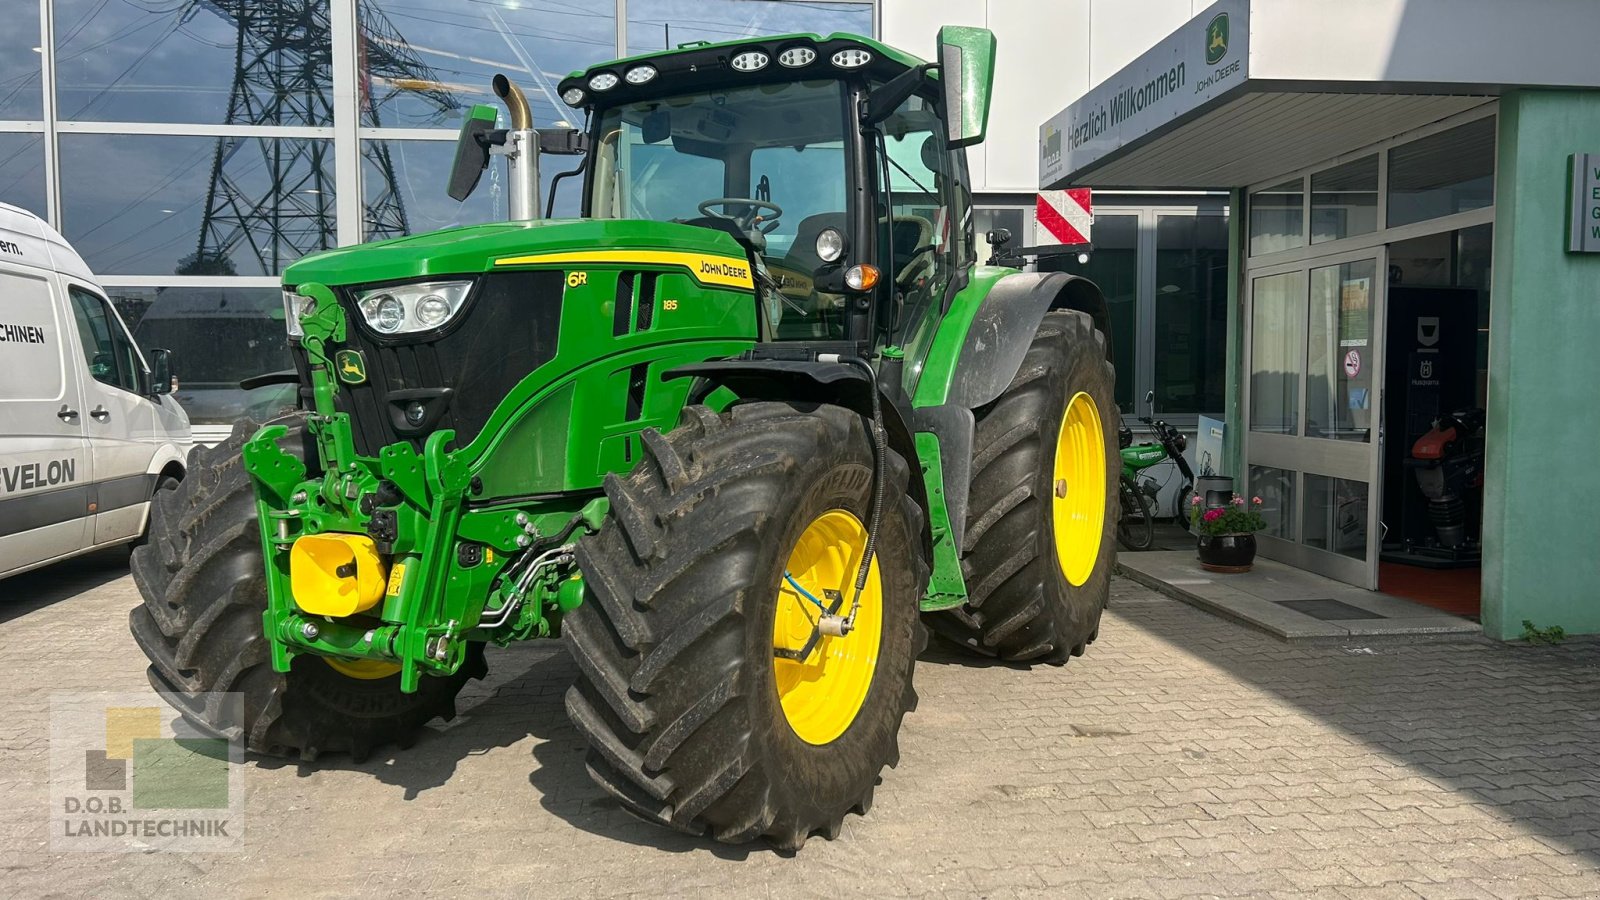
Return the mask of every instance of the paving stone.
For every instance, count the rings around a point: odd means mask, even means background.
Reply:
[[[107,558],[44,569],[0,584],[0,682],[8,687],[0,738],[0,895],[125,897],[231,895],[704,896],[794,895],[1187,897],[1192,896],[1511,897],[1600,896],[1600,639],[1579,638],[1542,648],[1486,642],[1291,645],[1118,578],[1098,643],[1065,667],[1016,668],[969,660],[936,643],[918,667],[919,709],[905,720],[900,767],[885,773],[871,816],[849,818],[838,841],[813,840],[792,859],[761,848],[725,848],[636,822],[590,782],[583,770],[584,746],[562,710],[574,666],[555,642],[491,651],[492,677],[464,693],[457,722],[435,724],[409,752],[386,747],[363,765],[332,758],[315,765],[253,763],[246,766],[248,832],[242,852],[210,855],[49,853],[49,695],[62,690],[148,691],[144,661],[126,632],[126,611],[139,600],[122,562]],[[36,654],[45,645],[72,666],[39,666]],[[1253,585],[1253,602],[1270,602],[1271,581]]]

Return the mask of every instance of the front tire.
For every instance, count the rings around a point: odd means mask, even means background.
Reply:
[[[879,771],[898,762],[897,738],[903,715],[916,704],[911,672],[925,639],[916,611],[929,574],[920,547],[921,513],[906,493],[909,466],[891,450],[873,569],[854,633],[824,639],[802,663],[775,658],[775,648],[798,650],[809,627],[794,582],[821,598],[844,575],[842,613],[849,608],[872,498],[874,457],[866,420],[842,407],[763,402],[738,405],[720,416],[703,407],[688,407],[676,430],[644,433],[645,458],[630,476],[605,479],[611,512],[601,532],[580,542],[576,556],[586,578],[586,601],[562,620],[563,639],[580,666],[580,679],[567,693],[567,713],[591,746],[588,771],[600,786],[643,819],[733,844],[765,837],[782,849],[798,849],[812,832],[835,837],[847,811],[867,812]]]
[[[1011,661],[1033,661],[1060,664],[1079,654],[1097,637],[1101,613],[1108,601],[1118,508],[1118,470],[1110,464],[1116,455],[1114,370],[1105,353],[1106,339],[1084,312],[1061,310],[1047,312],[1013,381],[995,402],[976,410],[975,452],[962,566],[969,594],[966,604],[927,617],[940,635],[975,653]]]
[[[150,683],[193,725],[205,733],[243,741],[247,751],[312,761],[322,752],[343,751],[359,761],[380,744],[394,743],[407,748],[428,720],[455,716],[454,699],[468,678],[486,675],[481,645],[473,645],[455,676],[423,679],[416,694],[402,693],[397,673],[362,663],[334,665],[320,657],[297,655],[288,674],[273,672],[262,622],[267,601],[264,563],[252,485],[243,467],[241,448],[260,426],[243,419],[224,443],[191,452],[187,477],[172,490],[159,491],[152,503],[148,541],[133,550],[131,570],[144,602],[129,613],[131,634],[150,660]],[[302,458],[314,458],[302,415],[276,420],[290,429],[281,444]],[[238,694],[237,702],[226,702],[228,693]]]

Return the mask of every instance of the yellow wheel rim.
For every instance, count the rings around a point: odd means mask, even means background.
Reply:
[[[385,678],[399,672],[401,668],[400,664],[371,659],[344,659],[329,657],[323,657],[324,662],[336,671],[348,677],[364,680],[375,680]]]
[[[848,636],[823,636],[805,659],[800,661],[774,657],[776,688],[786,720],[797,736],[813,745],[825,745],[841,736],[856,718],[869,692],[879,653],[883,620],[882,591],[877,558],[873,559],[861,597],[854,628]],[[853,513],[833,508],[813,521],[797,541],[786,563],[786,572],[807,592],[831,607],[830,591],[843,598],[837,614],[847,617],[854,594],[854,583],[866,545],[867,529]],[[801,650],[813,632],[821,610],[780,575],[773,631],[774,649]]]
[[[1087,581],[1099,556],[1106,505],[1106,456],[1102,421],[1093,398],[1083,391],[1071,396],[1062,418],[1054,453],[1051,508],[1054,540],[1059,568],[1070,584],[1080,586]]]

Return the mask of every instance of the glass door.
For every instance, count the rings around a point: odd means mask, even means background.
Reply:
[[[1262,498],[1268,526],[1259,539],[1261,554],[1359,586],[1375,590],[1380,543],[1379,461],[1381,454],[1382,317],[1386,249],[1378,247],[1308,261],[1252,270],[1249,274],[1246,408],[1246,491]]]

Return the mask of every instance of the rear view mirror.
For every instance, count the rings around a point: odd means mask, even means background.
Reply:
[[[647,144],[656,144],[671,138],[671,119],[670,112],[665,109],[661,109],[647,115],[642,122],[641,134],[643,141]]]
[[[996,43],[993,33],[985,28],[957,26],[943,26],[938,33],[938,56],[947,128],[947,144],[954,149],[981,143],[985,136],[994,66]]]
[[[171,351],[164,349],[155,349],[150,351],[149,358],[151,373],[150,394],[155,395],[171,394],[175,387],[175,379],[172,373],[171,358]]]
[[[473,192],[490,158],[487,136],[494,128],[497,114],[494,105],[478,104],[473,106],[464,121],[460,131],[447,191],[452,200],[463,201]]]

